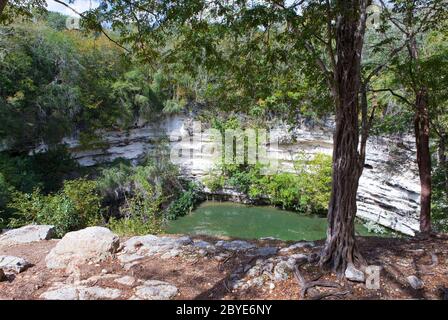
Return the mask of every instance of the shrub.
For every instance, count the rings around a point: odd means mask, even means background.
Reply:
[[[138,166],[132,166],[128,164],[121,164],[117,167],[105,169],[97,182],[98,189],[102,195],[106,197],[111,217],[110,226],[125,234],[138,234],[144,232],[155,232],[160,230],[163,219],[174,219],[191,211],[198,201],[198,191],[196,186],[180,179],[178,168],[167,160],[162,158],[158,161],[148,160]]]
[[[17,191],[13,192],[11,201],[8,206],[14,211],[14,217],[9,224],[10,227],[18,227],[29,223],[48,224],[54,225],[58,236],[63,236],[65,233],[97,224],[100,220],[100,197],[97,193],[95,183],[91,181],[83,179],[66,181],[62,190],[57,193],[46,195],[42,194],[38,188],[31,193],[24,193]]]
[[[187,190],[182,193],[175,201],[173,201],[167,210],[165,217],[169,220],[173,220],[179,217],[191,212],[198,203],[200,201],[199,192],[198,186],[194,183],[189,183]]]
[[[310,160],[303,156],[302,158],[295,163],[295,173],[290,173],[284,172],[271,175],[261,175],[262,166],[260,164],[254,165],[240,165],[230,164],[222,165],[216,172],[212,172],[204,181],[205,185],[213,191],[229,187],[246,194],[253,199],[267,198],[270,203],[281,208],[309,214],[325,214],[330,197],[331,187],[331,157],[321,154],[319,154]]]

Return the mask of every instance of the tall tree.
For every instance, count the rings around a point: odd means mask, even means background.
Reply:
[[[361,89],[361,63],[369,0],[316,0],[310,1],[298,0],[287,4],[283,1],[271,1],[252,3],[244,1],[231,2],[225,1],[217,1],[210,3],[194,0],[179,1],[174,4],[167,1],[156,2],[148,0],[103,0],[98,9],[89,12],[86,16],[93,19],[107,21],[123,35],[122,41],[130,46],[132,51],[149,60],[154,57],[168,56],[172,59],[180,48],[186,48],[193,56],[197,51],[206,56],[218,52],[220,41],[228,35],[236,37],[253,32],[268,34],[272,25],[282,26],[278,36],[288,42],[298,44],[316,64],[326,82],[335,106],[336,118],[336,130],[334,136],[333,171],[332,192],[328,215],[329,222],[326,244],[322,252],[320,262],[322,266],[343,273],[348,264],[362,260],[355,241],[354,224],[357,209],[356,198],[358,183],[364,164],[369,119],[366,110],[367,103],[360,105],[359,96]],[[172,33],[175,29],[182,35],[172,49],[160,45],[164,39],[164,35]],[[212,36],[212,26],[217,27],[220,32]],[[135,28],[128,28],[129,23]],[[361,114],[361,125],[358,118]]]
[[[363,168],[358,151],[359,137],[359,125],[358,116],[360,108],[359,103],[359,96],[361,85],[361,60],[366,24],[368,3],[364,0],[338,0],[336,4],[336,67],[334,71],[334,89],[336,109],[336,130],[334,135],[332,189],[328,214],[328,226],[326,243],[320,260],[321,266],[328,266],[337,271],[345,271],[347,264],[356,262],[360,257],[355,241],[354,222],[357,210],[356,199],[359,179]]]
[[[393,27],[401,33],[405,41],[407,51],[404,68],[396,69],[402,81],[401,86],[406,90],[404,97],[395,92],[392,93],[414,109],[414,130],[421,190],[420,197],[420,233],[425,234],[431,233],[431,202],[432,192],[430,138],[430,93],[422,65],[423,60],[421,56],[422,46],[422,40],[427,32],[438,28],[446,16],[447,12],[446,8],[448,4],[447,0],[398,0],[387,3],[381,0],[385,15]]]

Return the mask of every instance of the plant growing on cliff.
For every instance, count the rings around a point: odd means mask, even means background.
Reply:
[[[266,200],[273,205],[286,209],[309,214],[324,214],[327,209],[328,202],[331,189],[331,157],[323,154],[318,154],[311,159],[303,158],[295,162],[295,172],[291,173],[285,172],[268,175],[263,175],[261,170],[263,166],[259,164],[255,165],[222,164],[218,169],[212,171],[204,180],[204,184],[213,192],[226,188],[230,188],[247,195],[254,200],[258,199],[262,199]]]

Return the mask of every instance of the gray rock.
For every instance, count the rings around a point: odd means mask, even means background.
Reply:
[[[413,276],[409,276],[406,278],[408,282],[411,286],[412,288],[416,290],[420,290],[424,288],[424,282],[416,276],[412,275]]]
[[[145,257],[143,256],[135,253],[131,254],[124,253],[119,255],[118,256],[118,260],[122,263],[128,263],[143,259]]]
[[[288,279],[290,274],[292,273],[294,266],[290,263],[286,261],[281,261],[275,266],[274,271],[274,280],[277,281],[287,280]]]
[[[202,249],[212,250],[216,248],[210,243],[206,241],[200,240],[195,240],[193,244],[193,248],[194,247]]]
[[[19,244],[30,243],[35,241],[48,240],[54,237],[54,226],[48,225],[29,225],[17,229],[13,229],[6,232],[0,235],[0,247],[5,247]]]
[[[258,249],[254,250],[253,255],[258,256],[267,256],[274,255],[278,252],[278,248],[276,247],[262,247],[260,248],[256,248]]]
[[[282,249],[281,248],[280,253],[288,253],[294,250],[304,248],[310,248],[315,246],[314,242],[299,242]]]
[[[157,254],[164,254],[173,250],[179,249],[185,246],[193,244],[193,241],[188,237],[182,237],[178,238],[174,237],[159,237],[151,235],[144,236],[134,237],[125,242],[124,247],[125,252],[132,253],[137,253],[141,255],[150,256]]]
[[[51,289],[47,291],[40,295],[41,300],[42,299],[49,300],[78,300],[79,298],[79,294],[77,289],[73,286],[61,286],[63,287],[55,288]]]
[[[353,264],[348,264],[348,265],[345,271],[345,276],[348,280],[356,282],[365,282],[365,277],[364,273],[360,270],[356,269]]]
[[[139,286],[135,289],[135,295],[133,298],[148,300],[167,300],[172,298],[177,295],[178,291],[177,287],[173,285],[166,282],[155,280],[148,280],[143,283],[143,285]]]
[[[121,296],[121,291],[117,289],[107,288],[98,287],[98,286],[91,287],[72,285],[57,284],[56,286],[51,288],[40,296],[41,299],[50,300],[105,300],[116,299]]]
[[[255,278],[248,280],[247,283],[249,287],[253,286],[257,287],[261,287],[263,286],[265,281],[263,277],[255,277]]]
[[[114,282],[127,286],[133,286],[135,284],[136,280],[134,277],[130,276],[124,276],[120,278],[114,280]]]
[[[13,256],[0,256],[0,269],[11,272],[19,273],[25,270],[31,266],[31,263],[30,263],[26,260],[22,258]]]
[[[107,300],[118,299],[121,295],[121,291],[117,289],[109,288],[96,287],[98,286],[94,287],[82,287],[78,289],[79,293],[79,300]]]
[[[67,233],[50,252],[46,257],[46,264],[49,269],[62,269],[67,267],[70,263],[81,264],[88,262],[98,262],[110,257],[115,254],[119,246],[119,237],[106,228],[102,227],[91,227],[81,230]]]
[[[172,249],[162,254],[161,259],[168,259],[173,258],[179,256],[182,252],[181,250],[177,249]]]
[[[242,251],[252,249],[256,247],[255,245],[250,243],[246,241],[239,240],[229,241],[225,241],[221,240],[216,243],[216,247],[221,247],[227,250],[234,251]]]

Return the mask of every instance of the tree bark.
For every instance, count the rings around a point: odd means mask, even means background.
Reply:
[[[359,96],[361,80],[360,63],[365,30],[365,24],[367,1],[359,0],[337,0],[336,4],[338,12],[336,31],[336,50],[337,60],[335,76],[336,95],[335,99],[336,107],[336,130],[334,136],[334,142],[332,172],[332,189],[328,212],[328,225],[326,242],[320,258],[320,264],[323,268],[332,270],[340,274],[344,272],[348,264],[358,262],[361,257],[356,246],[354,224],[357,209],[356,198],[359,180],[362,170],[360,164],[358,151],[359,135],[358,117],[359,105]]]
[[[8,1],[9,0],[0,0],[0,15],[2,14],[5,8]]]
[[[428,106],[428,94],[426,88],[422,88],[416,95],[416,106],[414,125],[417,154],[417,161],[418,165],[421,189],[420,202],[421,209],[420,210],[420,233],[427,234],[431,232],[431,199],[432,193],[431,170],[431,156],[429,146],[429,138],[430,130]]]
[[[417,158],[421,190],[420,195],[420,232],[423,234],[429,234],[431,231],[431,199],[432,193],[431,170],[431,156],[429,146],[430,136],[429,103],[429,94],[427,88],[423,86],[415,79],[413,79],[415,96],[415,105],[414,128],[416,142]],[[415,34],[410,34],[408,47],[411,65],[415,66],[417,76],[419,73],[419,51]],[[408,13],[410,23],[414,18],[414,14],[412,10]]]

